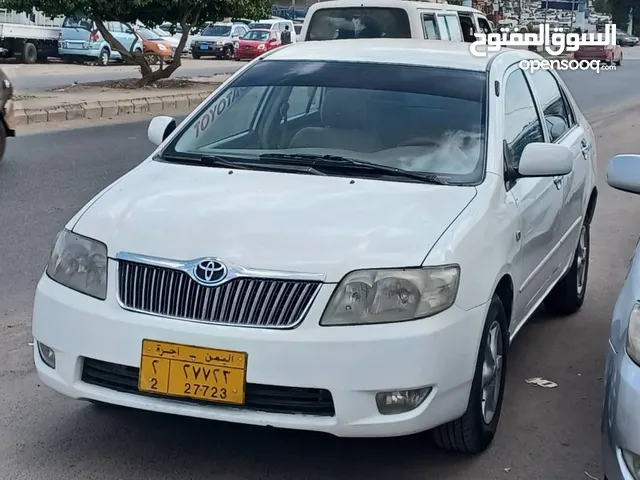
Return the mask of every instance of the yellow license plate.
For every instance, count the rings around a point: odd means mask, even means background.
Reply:
[[[144,339],[142,343],[142,352],[138,388],[142,392],[214,402],[240,405],[245,403],[245,393],[247,353],[198,347]]]

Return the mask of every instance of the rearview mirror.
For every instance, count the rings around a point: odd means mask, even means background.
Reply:
[[[606,174],[607,183],[612,187],[618,190],[633,193],[640,194],[640,155],[634,154],[621,154],[613,157],[608,166]]]
[[[177,126],[175,119],[173,117],[165,116],[157,116],[152,119],[148,127],[148,138],[151,143],[157,146],[161,144],[175,129]]]
[[[569,147],[556,144],[534,142],[527,145],[523,150],[518,168],[518,177],[551,177],[567,175],[572,171],[573,165],[573,152]]]

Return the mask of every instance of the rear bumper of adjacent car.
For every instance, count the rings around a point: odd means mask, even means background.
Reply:
[[[455,306],[431,318],[411,322],[353,327],[320,327],[318,322],[335,285],[326,285],[321,289],[305,319],[298,327],[288,330],[273,330],[204,324],[132,312],[122,309],[112,294],[106,301],[99,301],[68,289],[52,281],[45,275],[38,284],[33,314],[34,358],[37,372],[43,383],[68,397],[99,401],[135,408],[214,420],[325,432],[339,436],[364,437],[400,436],[427,430],[461,416],[467,406],[480,338],[488,304],[466,311]],[[241,407],[231,407],[207,402],[201,403],[169,397],[142,395],[137,389],[138,376],[143,338],[180,344],[247,352],[246,404]],[[430,387],[430,394],[413,410],[398,414],[381,414],[376,403],[376,393],[423,388]],[[55,368],[46,365],[38,348],[41,343],[55,352]],[[114,292],[113,279],[108,291]]]
[[[602,446],[604,474],[608,480],[636,480],[635,476],[630,472],[623,457],[623,450],[635,455],[640,455],[640,412],[638,408],[640,404],[640,367],[631,360],[625,351],[615,352],[611,344],[608,345],[606,359],[604,403],[602,421]]]

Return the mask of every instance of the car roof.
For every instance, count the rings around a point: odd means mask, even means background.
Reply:
[[[313,4],[310,8],[317,9],[345,7],[392,7],[408,9],[410,8],[447,10],[468,11],[472,11],[484,16],[485,14],[479,10],[471,7],[442,3],[416,1],[406,0],[327,0]]]
[[[298,42],[272,51],[264,57],[270,60],[305,60],[384,63],[461,69],[475,71],[483,71],[487,70],[490,60],[498,54],[508,51],[515,60],[540,58],[537,54],[524,50],[503,49],[499,52],[488,52],[486,57],[473,56],[470,52],[470,44],[463,42],[452,42],[437,40],[407,39],[388,39],[354,39]]]

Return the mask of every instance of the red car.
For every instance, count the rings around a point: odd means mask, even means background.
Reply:
[[[611,65],[621,65],[623,57],[622,48],[618,45],[595,46],[589,45],[582,45],[574,54],[574,59],[579,61],[582,60],[599,60],[607,63]]]
[[[238,40],[234,50],[235,60],[241,60],[245,59],[248,60],[255,58],[260,55],[281,45],[274,31],[263,29],[253,29],[248,31],[245,35]]]

